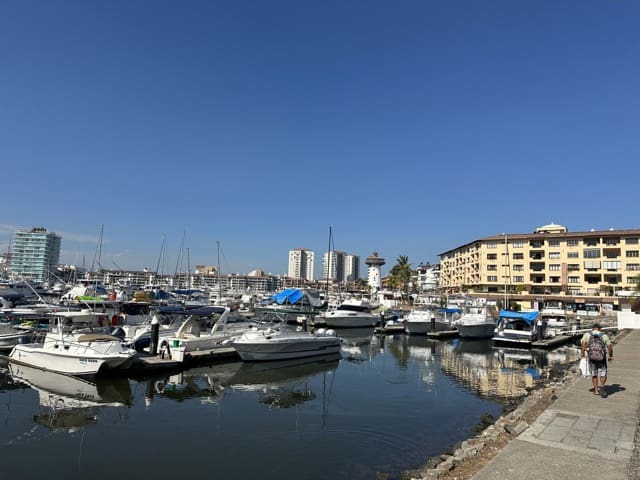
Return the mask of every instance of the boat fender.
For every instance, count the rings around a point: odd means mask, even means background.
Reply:
[[[322,328],[319,328],[316,332],[317,335],[322,336],[326,334],[327,333],[326,329]]]
[[[336,331],[333,329],[329,329],[327,330],[326,331],[326,335],[329,336],[337,336]]]

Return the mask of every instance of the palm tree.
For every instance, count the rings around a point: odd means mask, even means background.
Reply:
[[[409,262],[408,256],[402,255],[398,257],[396,265],[391,269],[389,277],[390,277],[390,284],[394,287],[408,294],[408,290],[411,278],[414,273]]]

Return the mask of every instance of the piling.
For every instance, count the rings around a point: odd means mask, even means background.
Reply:
[[[159,338],[159,321],[155,315],[153,315],[151,323],[151,337],[149,349],[150,354],[154,356],[157,355]]]

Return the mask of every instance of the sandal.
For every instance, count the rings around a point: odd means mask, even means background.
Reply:
[[[594,395],[599,396],[600,396],[600,391],[595,391],[594,389]]]

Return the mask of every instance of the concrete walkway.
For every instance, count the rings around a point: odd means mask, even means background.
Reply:
[[[526,430],[506,446],[496,457],[473,476],[473,480],[509,480],[518,479],[535,480],[539,479],[550,480],[577,479],[640,480],[640,430],[639,426],[640,406],[640,330],[633,330],[621,339],[614,347],[614,359],[608,365],[607,398],[599,398],[588,389],[592,388],[591,378],[580,377],[558,393],[558,399]]]

